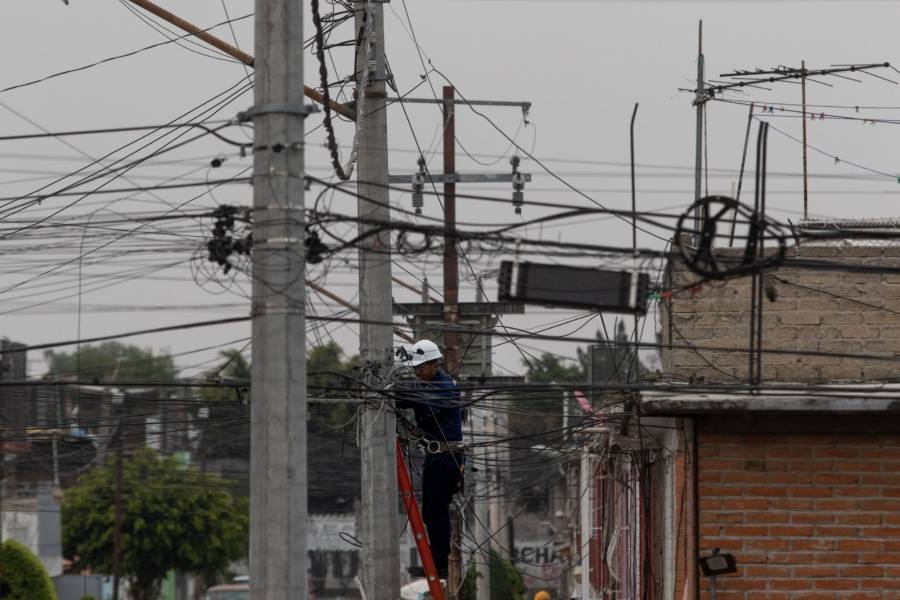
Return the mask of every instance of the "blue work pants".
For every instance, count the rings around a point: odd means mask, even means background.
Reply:
[[[424,463],[422,483],[423,494],[422,503],[422,515],[426,526],[433,559],[438,572],[447,572],[450,549],[451,537],[451,514],[450,507],[453,495],[460,490],[463,479],[463,471],[464,459],[463,455],[454,453],[427,454]]]

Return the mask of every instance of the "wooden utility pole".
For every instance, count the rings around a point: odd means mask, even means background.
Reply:
[[[396,600],[400,595],[398,486],[396,464],[396,425],[394,413],[382,407],[365,404],[361,416],[361,513],[359,530],[362,543],[362,583],[367,600]],[[388,174],[386,81],[383,2],[356,1],[354,5],[358,45],[357,49],[358,159],[357,177],[359,233],[380,228],[379,223],[390,221]],[[376,389],[385,383],[383,379],[393,362],[390,232],[387,227],[360,239],[359,246],[359,278],[360,358],[366,385]]]
[[[456,172],[455,149],[455,104],[499,106],[515,106],[521,108],[525,114],[532,104],[526,102],[456,99],[454,86],[443,86],[441,99],[427,99],[405,98],[397,100],[406,103],[438,103],[442,104],[443,128],[443,175],[429,175],[430,181],[443,183],[444,242],[443,261],[443,336],[445,365],[449,374],[455,378],[459,375],[463,358],[460,354],[459,313],[459,267],[458,240],[456,230],[456,183],[491,183],[510,182],[515,184],[520,178],[522,183],[532,180],[530,175],[517,173],[518,160],[514,162],[514,172],[503,174],[461,174]],[[496,535],[493,539],[487,523],[497,532],[506,525],[500,519],[501,507],[492,499],[490,509],[476,514],[476,528],[483,526],[478,543],[482,548],[475,556],[476,563],[483,562],[481,583],[488,585],[479,585],[478,600],[488,600],[490,593],[488,567],[488,539],[492,539],[491,548],[497,541]],[[461,529],[463,516],[453,507],[451,541],[447,584],[449,600],[455,600],[458,596],[462,581]],[[484,471],[477,477],[476,494],[484,494],[487,487],[487,475]],[[412,183],[411,176],[390,176],[390,183]],[[423,304],[429,300],[426,288],[422,292]],[[486,508],[486,498],[481,507],[476,506],[476,511]],[[497,494],[492,490],[492,497]]]
[[[456,173],[455,156],[455,90],[453,86],[443,86],[443,170],[444,174],[443,193],[444,231],[443,274],[444,342],[444,360],[448,373],[453,377],[458,377],[460,364],[458,291],[459,287],[458,256],[456,234],[456,202],[455,193],[456,185],[454,177]],[[454,504],[451,515],[452,530],[447,582],[448,600],[458,600],[462,579],[461,531],[463,515]]]
[[[451,86],[443,86],[443,165],[445,178],[443,186],[444,222],[443,278],[444,294],[444,322],[446,326],[444,333],[445,361],[449,375],[458,377],[460,364],[458,327],[459,321],[458,293],[459,289],[458,258],[456,232],[456,200],[455,196],[456,184],[451,176],[456,175],[455,154],[455,89]]]
[[[252,333],[253,353],[252,369],[251,444],[250,581],[252,600],[306,599],[308,595],[307,584],[307,418],[305,324],[304,121],[309,108],[303,105],[303,61],[296,58],[303,54],[303,4],[290,0],[257,1],[255,19],[255,105],[250,112],[254,125],[254,165],[253,208],[254,220]]]

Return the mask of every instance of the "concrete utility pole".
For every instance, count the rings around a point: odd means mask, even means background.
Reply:
[[[359,532],[363,544],[362,579],[367,600],[396,600],[400,595],[398,490],[396,468],[396,419],[391,411],[365,406],[362,413],[361,466],[361,512]],[[372,222],[386,222],[390,220],[388,175],[385,53],[384,52],[383,3],[357,1],[355,5],[355,21],[359,44],[357,51],[357,99],[358,159],[357,177],[359,229],[361,233],[376,227]],[[383,375],[392,364],[392,326],[383,324],[392,322],[390,232],[385,230],[361,240],[359,246],[360,356],[363,367],[372,367],[376,378],[367,383],[377,387],[379,374]]]
[[[592,520],[593,510],[593,479],[591,467],[591,458],[587,447],[581,448],[579,483],[580,539],[580,546],[577,550],[580,564],[580,600],[589,600],[593,598],[590,574],[589,540],[591,539],[593,526]]]
[[[497,411],[488,420],[488,431],[487,440],[494,442],[494,456],[491,462],[491,472],[492,494],[490,499],[489,508],[490,527],[493,534],[491,541],[491,548],[502,558],[510,560],[514,551],[512,545],[503,543],[508,536],[504,536],[500,533],[508,524],[508,513],[506,509],[506,478],[504,474],[509,471],[509,451],[508,444],[504,441],[499,441],[509,436],[508,423],[508,417],[506,411]]]
[[[254,223],[252,333],[253,340],[251,430],[250,584],[252,600],[307,599],[307,420],[305,336],[304,157],[304,121],[308,109],[303,104],[302,29],[303,3],[287,0],[257,0],[255,15],[255,106],[250,110],[254,123]]]
[[[490,579],[491,527],[488,505],[489,498],[497,492],[491,488],[488,473],[486,451],[483,446],[480,452],[481,465],[474,474],[473,504],[474,510],[474,533],[476,548],[471,559],[475,561],[476,569],[476,600],[491,600]],[[476,443],[486,441],[487,421],[487,411],[482,408],[472,408],[470,417],[473,433],[473,438]]]

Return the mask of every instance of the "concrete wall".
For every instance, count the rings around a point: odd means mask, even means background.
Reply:
[[[746,434],[701,432],[698,437],[700,555],[709,555],[715,547],[737,556],[739,574],[718,578],[718,600],[750,600],[766,598],[773,600],[814,600],[900,598],[900,435],[820,434]],[[701,577],[702,598],[709,597],[710,580]]]
[[[774,302],[763,300],[763,348],[829,352],[900,353],[900,275],[846,273],[782,268],[768,277],[778,296]],[[745,277],[725,281],[705,283],[696,292],[678,291],[663,305],[661,329],[664,344],[704,346],[723,349],[719,351],[680,349],[663,350],[663,372],[674,376],[724,382],[747,378],[748,354],[725,350],[733,347],[748,348],[749,339],[751,279]],[[764,355],[762,360],[764,381],[831,382],[845,380],[879,380],[896,377],[897,369],[893,363],[826,357],[779,355]],[[802,247],[788,251],[789,257],[835,262],[898,267],[900,263],[900,247]],[[677,289],[697,279],[679,263],[675,261],[667,289]],[[722,254],[736,253],[725,249]]]
[[[79,600],[86,596],[91,596],[98,600],[103,599],[103,591],[102,578],[96,575],[63,575],[53,578],[53,580],[57,595],[57,600]]]
[[[3,539],[15,539],[29,548],[39,559],[51,577],[62,575],[63,566],[60,506],[51,489],[42,488],[36,497],[30,499],[7,502],[0,517],[0,525]]]

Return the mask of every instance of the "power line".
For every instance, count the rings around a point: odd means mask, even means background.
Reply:
[[[190,38],[196,35],[192,33],[186,33],[175,38],[147,46],[122,54],[110,57],[82,66],[58,72],[27,82],[10,86],[0,89],[0,93],[6,92],[38,84],[62,76],[87,70],[97,66],[139,54],[143,52],[170,44],[186,38]],[[253,16],[253,12],[242,16],[221,22],[206,29],[203,31],[210,31],[224,25],[247,19]]]

